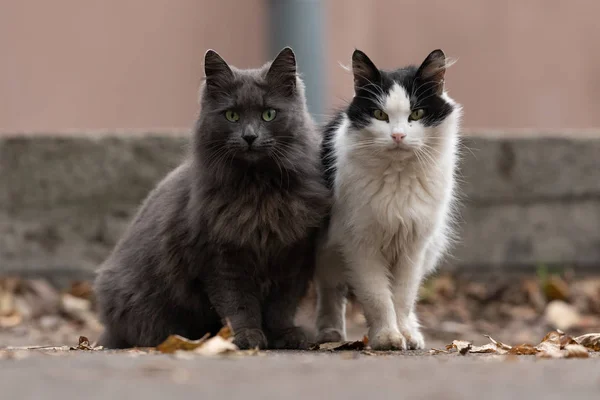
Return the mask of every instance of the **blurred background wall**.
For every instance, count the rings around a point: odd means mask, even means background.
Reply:
[[[190,126],[197,111],[197,90],[202,78],[202,57],[207,48],[215,48],[229,62],[240,67],[258,66],[274,55],[270,45],[269,0],[0,0],[0,132],[32,131],[47,132],[74,129],[184,129]],[[600,4],[597,0],[526,0],[519,2],[468,0],[322,0],[323,18],[324,114],[351,97],[351,78],[338,64],[348,64],[352,50],[357,47],[368,53],[380,68],[391,68],[408,63],[418,63],[433,49],[442,48],[459,62],[448,73],[448,86],[453,97],[465,105],[465,128],[512,130],[522,128],[549,131],[600,127],[599,99],[600,95],[600,54],[597,50],[600,36],[597,26]]]
[[[71,274],[75,271],[91,273],[106,257],[150,189],[181,160],[198,109],[197,94],[203,76],[202,59],[207,49],[212,48],[237,67],[258,67],[286,45],[292,45],[307,83],[310,108],[321,121],[352,97],[352,77],[339,64],[349,64],[354,47],[366,51],[379,67],[386,69],[422,61],[432,49],[442,48],[459,62],[446,74],[451,95],[465,106],[465,130],[473,134],[465,143],[460,169],[462,205],[458,243],[448,262],[456,267],[485,272],[546,265],[579,266],[598,271],[600,264],[600,111],[600,54],[597,50],[600,36],[596,21],[600,11],[599,0],[525,0],[518,2],[479,0],[0,0],[0,134],[0,194],[0,272]]]

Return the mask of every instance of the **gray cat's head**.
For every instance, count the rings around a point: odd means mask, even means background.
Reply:
[[[287,167],[292,168],[296,158],[301,156],[307,140],[307,126],[310,122],[306,109],[303,85],[297,74],[295,55],[290,48],[284,48],[273,61],[257,69],[241,70],[227,64],[225,60],[211,49],[205,55],[205,83],[200,96],[201,111],[196,134],[196,149],[209,165],[224,163],[228,166],[241,167]]]

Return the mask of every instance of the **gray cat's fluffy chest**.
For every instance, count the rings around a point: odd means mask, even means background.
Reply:
[[[211,240],[245,247],[249,246],[254,249],[278,248],[291,245],[306,236],[308,230],[319,226],[323,213],[323,198],[301,197],[302,190],[289,191],[284,189],[265,188],[250,184],[243,185],[236,194],[217,193],[204,199],[205,219],[207,226],[210,226],[209,236]]]

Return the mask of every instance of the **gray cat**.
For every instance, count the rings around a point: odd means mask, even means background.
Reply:
[[[170,334],[178,334],[193,339],[215,332],[228,320],[234,331],[234,342],[241,348],[303,348],[308,344],[305,335],[294,323],[295,312],[314,272],[316,235],[328,208],[328,195],[319,168],[319,136],[307,111],[303,84],[297,75],[295,56],[291,48],[284,48],[273,62],[253,70],[242,70],[229,66],[216,52],[209,50],[205,56],[205,83],[201,92],[201,111],[195,129],[192,155],[184,163],[168,175],[149,195],[126,233],[100,269],[95,285],[102,320],[107,327],[99,343],[109,348],[157,345]]]

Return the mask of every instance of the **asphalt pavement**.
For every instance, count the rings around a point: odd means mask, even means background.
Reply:
[[[475,400],[516,399],[600,399],[600,357],[596,354],[590,359],[544,360],[529,356],[511,357],[491,355],[430,355],[427,351],[372,355],[356,352],[267,352],[259,355],[179,358],[167,355],[140,355],[121,353],[73,351],[48,355],[32,351],[15,353],[15,358],[0,360],[0,399],[7,400],[135,399],[156,400],[187,398],[202,399],[362,399],[471,399]]]

